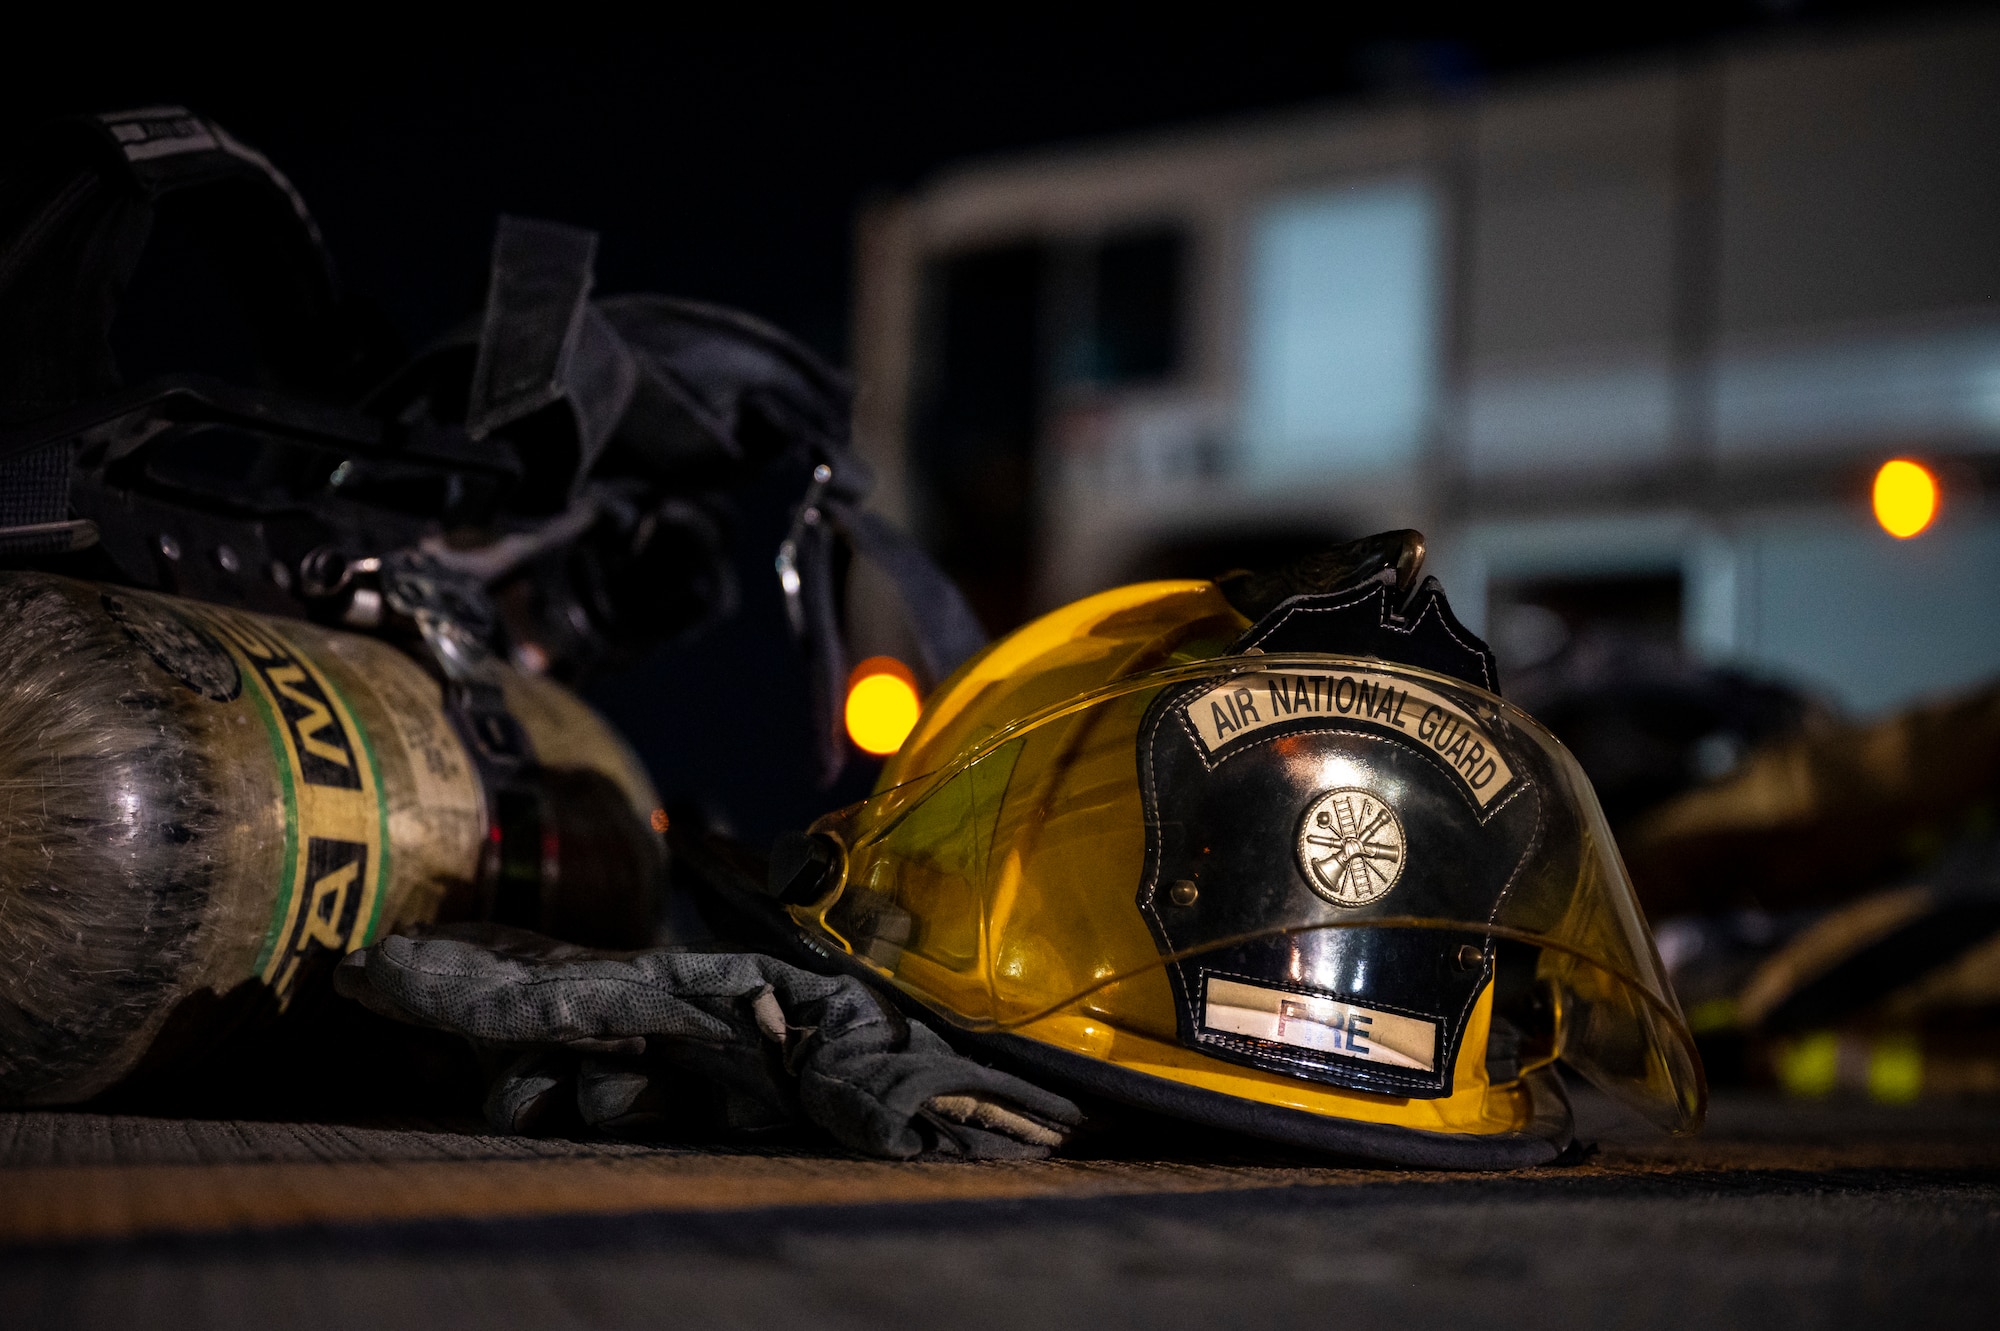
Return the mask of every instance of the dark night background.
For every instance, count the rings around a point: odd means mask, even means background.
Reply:
[[[480,306],[495,216],[503,211],[558,219],[600,230],[600,291],[657,290],[740,306],[777,323],[844,363],[853,216],[862,204],[966,158],[1312,103],[1447,97],[1503,77],[1809,27],[1841,27],[1917,5],[1765,3],[1599,6],[1583,11],[1494,7],[1466,16],[1421,5],[1301,16],[1271,11],[1197,21],[1136,8],[1076,16],[994,9],[981,21],[914,30],[873,15],[738,28],[633,27],[625,14],[565,12],[574,34],[501,41],[492,28],[450,34],[347,15],[336,32],[291,25],[209,30],[103,24],[34,42],[15,39],[0,60],[0,103],[14,121],[51,113],[179,102],[217,119],[276,161],[314,209],[346,282],[381,306],[413,349]],[[737,620],[591,685],[592,698],[634,739],[666,796],[699,795],[758,840],[863,792],[873,773],[860,761],[834,792],[810,783],[803,672],[787,641],[770,561],[804,477],[783,474],[742,495],[738,549],[744,608]]]

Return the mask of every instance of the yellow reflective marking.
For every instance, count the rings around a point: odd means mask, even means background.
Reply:
[[[1780,1046],[1776,1060],[1779,1081],[1789,1094],[1801,1097],[1821,1097],[1834,1090],[1838,1082],[1840,1042],[1836,1033],[1829,1031],[1812,1032]]]
[[[1919,1041],[1910,1034],[1893,1034],[1876,1038],[1871,1048],[1868,1065],[1868,1090],[1873,1099],[1886,1103],[1906,1103],[1919,1099],[1923,1085],[1923,1057]]]

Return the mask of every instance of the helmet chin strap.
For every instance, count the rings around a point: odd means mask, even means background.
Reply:
[[[902,602],[927,682],[933,687],[986,644],[986,635],[957,586],[911,537],[861,504],[874,479],[860,458],[839,445],[824,445],[810,485],[796,511],[789,534],[779,548],[775,564],[792,632],[805,648],[809,664],[812,706],[822,784],[831,784],[843,770],[849,753],[842,734],[840,706],[849,663],[837,613],[836,540],[845,540],[851,550],[887,576]]]

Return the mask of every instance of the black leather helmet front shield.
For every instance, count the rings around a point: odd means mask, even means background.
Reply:
[[[1543,804],[1529,758],[1473,707],[1408,675],[1373,668],[1371,656],[1411,657],[1490,689],[1491,657],[1452,616],[1434,579],[1396,616],[1391,583],[1385,578],[1335,593],[1287,598],[1246,634],[1236,650],[1351,650],[1317,668],[1276,670],[1169,689],[1156,700],[1139,732],[1139,772],[1148,838],[1146,870],[1136,899],[1170,968],[1182,1044],[1219,1058],[1352,1089],[1415,1098],[1447,1096],[1468,1018],[1494,967],[1491,938],[1475,930],[1367,926],[1382,919],[1486,922],[1535,847]]]

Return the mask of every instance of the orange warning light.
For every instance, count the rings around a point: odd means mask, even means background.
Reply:
[[[1876,474],[1873,485],[1873,508],[1876,519],[1885,531],[1901,540],[1913,537],[1929,528],[1939,508],[1940,492],[1935,476],[1920,463],[1906,459],[1893,459],[1883,464]]]
[[[915,677],[908,667],[893,657],[877,656],[862,661],[850,674],[845,705],[845,721],[848,735],[859,749],[874,756],[895,754],[914,727],[922,709]]]

